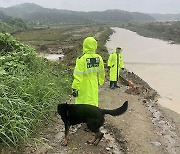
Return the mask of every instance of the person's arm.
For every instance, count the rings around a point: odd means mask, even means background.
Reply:
[[[120,53],[120,68],[124,70],[124,61],[122,55]]]
[[[114,67],[113,56],[111,53],[108,59],[108,68]]]
[[[72,84],[72,88],[74,92],[78,91],[80,87],[80,84],[83,78],[84,69],[83,60],[80,58],[81,59],[77,58],[76,63],[76,64],[73,75],[74,77],[73,83]]]
[[[104,67],[104,63],[102,58],[100,55],[100,61],[98,74],[99,82],[100,85],[103,85],[104,84],[105,74]]]

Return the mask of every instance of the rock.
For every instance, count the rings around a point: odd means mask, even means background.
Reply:
[[[56,141],[58,141],[62,139],[64,135],[64,132],[60,132],[56,134],[55,137]]]
[[[152,144],[158,147],[162,145],[161,144],[160,142],[149,142]]]
[[[53,147],[56,147],[58,145],[55,143],[51,143],[52,148]]]
[[[108,151],[112,150],[108,147],[105,149]]]
[[[112,149],[113,149],[113,145],[110,145],[109,148]]]
[[[148,101],[144,100],[143,99],[143,103],[146,103]]]

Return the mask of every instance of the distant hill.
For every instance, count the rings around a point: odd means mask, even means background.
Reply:
[[[150,21],[154,21],[156,20],[152,17],[148,15],[142,13],[132,12],[125,11],[119,10],[105,10],[107,11],[97,12],[99,11],[87,12],[79,12],[80,15],[85,17],[91,20],[95,21],[112,22],[119,22],[117,21],[124,22],[129,22],[131,21],[140,22],[144,21],[142,22]]]
[[[0,21],[2,21],[6,20],[9,16],[7,15],[2,11],[0,11]]]
[[[23,3],[25,4],[16,5],[11,7],[5,8],[0,8],[3,12],[10,16],[18,18],[24,18],[24,16],[26,16],[28,14],[39,11],[43,10],[44,8],[38,5],[31,3]]]
[[[72,22],[70,23],[79,22],[129,22],[133,21],[136,22],[140,22],[155,21],[155,18],[154,18],[149,15],[141,13],[124,11],[118,10],[110,10],[99,12],[100,11],[86,12],[81,12],[65,10],[54,9],[44,8],[40,6],[33,3],[25,3],[23,4],[14,6],[6,8],[0,9],[8,15],[11,16],[15,17],[19,17],[23,19],[33,21],[45,23],[63,23]]]
[[[87,18],[80,15],[77,12],[73,11],[62,10],[52,9],[46,9],[44,10],[43,10],[35,12],[28,14],[27,14],[22,18],[24,19],[36,22],[47,23],[53,24],[54,23],[84,23],[91,22],[91,20],[87,19]]]
[[[159,14],[155,13],[157,14],[148,14],[153,17],[158,21],[180,21],[180,14]]]

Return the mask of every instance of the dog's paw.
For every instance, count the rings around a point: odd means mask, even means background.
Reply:
[[[91,141],[86,141],[86,143],[92,145],[94,143],[91,139]]]
[[[63,146],[67,146],[67,139],[65,139],[61,141],[61,145]]]

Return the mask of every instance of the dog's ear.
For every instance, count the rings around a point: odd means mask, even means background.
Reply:
[[[68,109],[69,105],[66,101],[65,106],[66,115],[68,118],[69,114],[69,110]]]
[[[67,101],[66,103],[64,103],[66,108],[68,108],[69,105]]]

